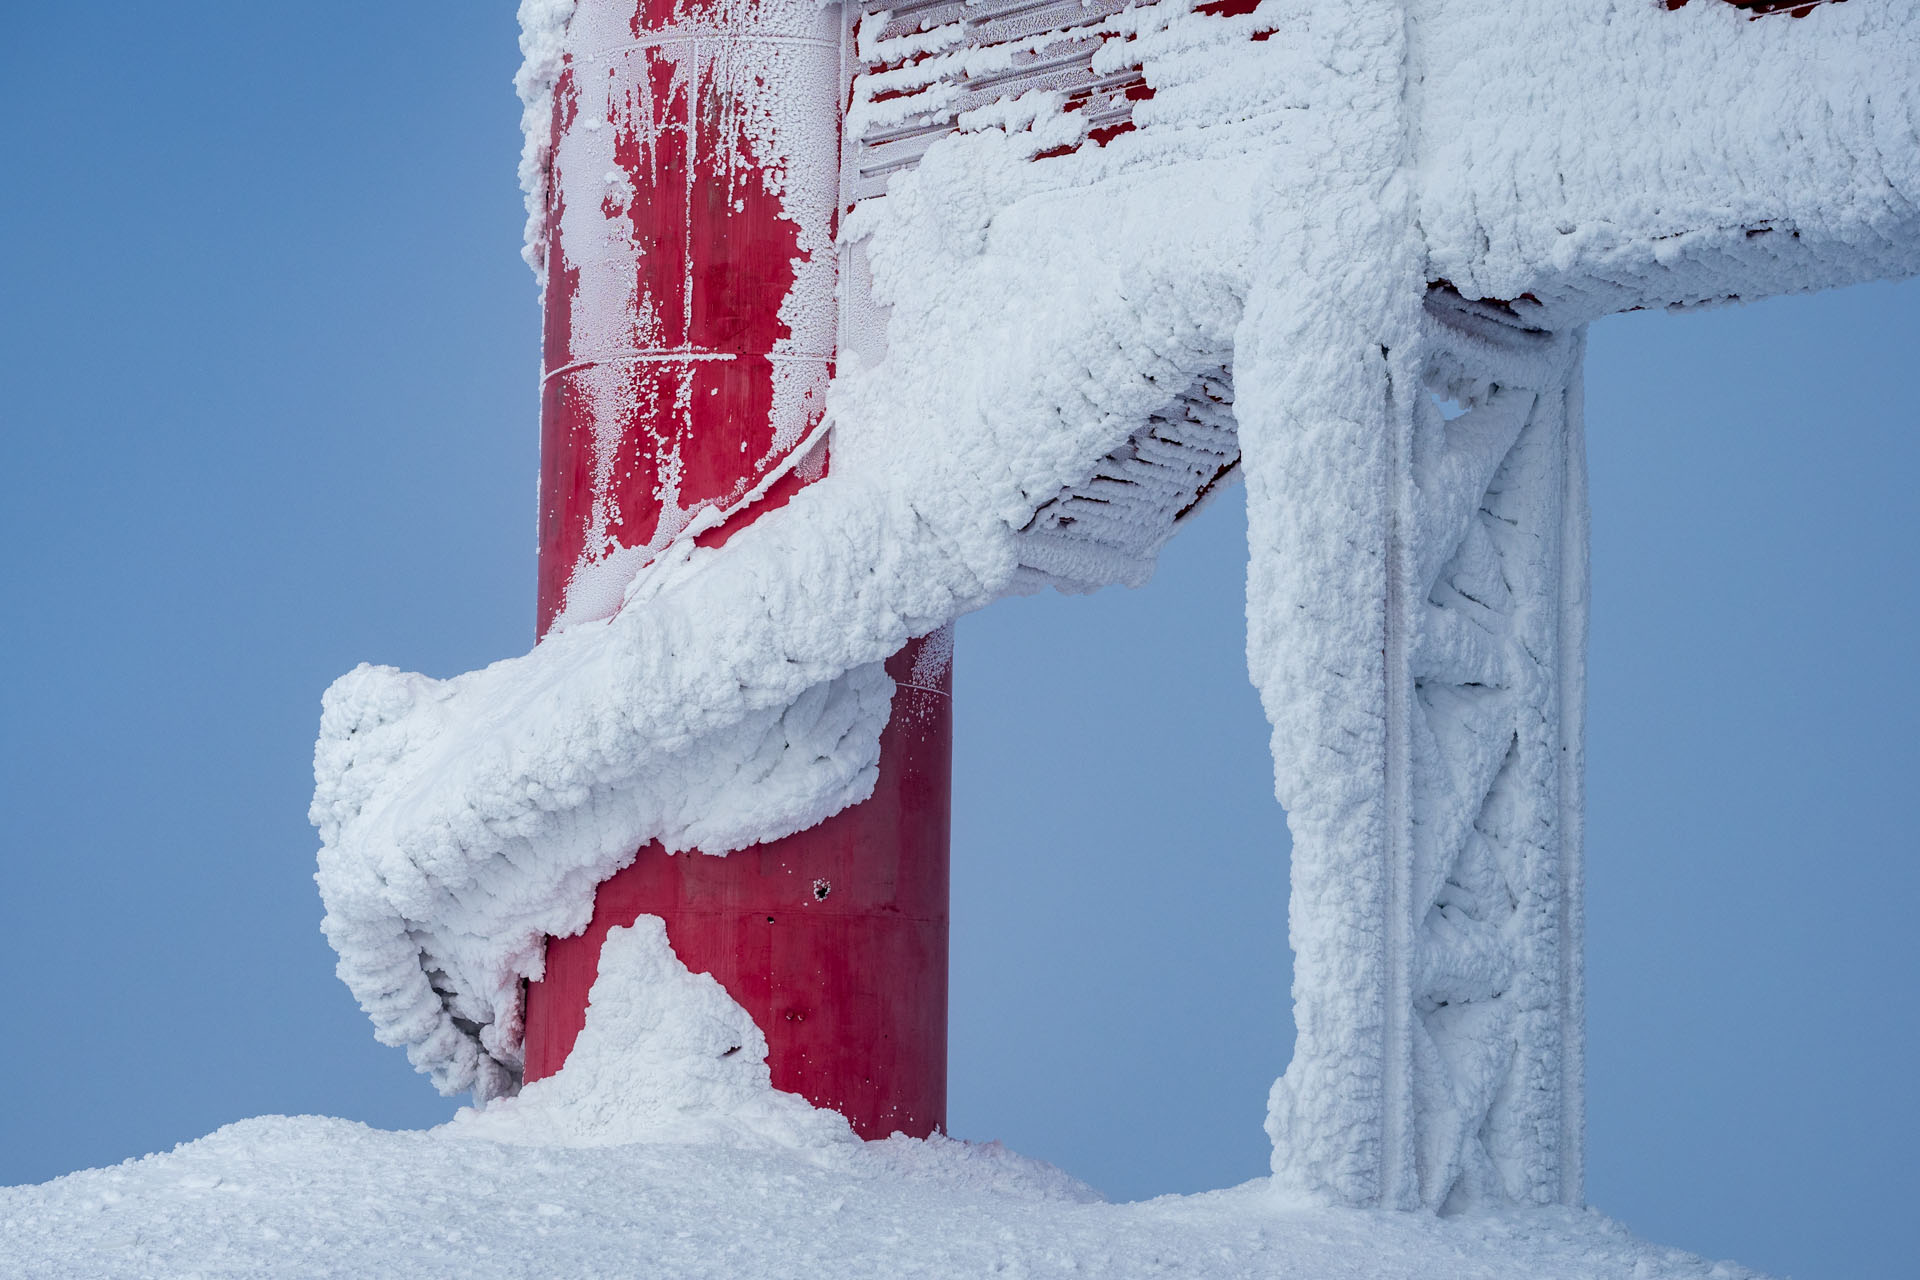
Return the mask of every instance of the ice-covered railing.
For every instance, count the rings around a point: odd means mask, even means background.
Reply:
[[[1024,130],[1051,143],[1032,154],[1041,161],[1101,146],[1133,129],[1133,106],[1153,96],[1142,69],[1140,36],[1177,17],[1240,18],[1252,10],[1251,0],[1138,7],[1118,0],[925,0],[894,4],[867,0],[850,8],[852,81],[844,127],[842,197],[850,213],[883,195],[891,179],[914,168],[937,141],[963,132]],[[1238,447],[1232,431],[1230,373],[1223,368],[1203,374],[1074,484],[1042,504],[1023,528],[1017,589],[1091,590],[1114,584],[1139,585],[1151,575],[1159,549],[1185,519],[1237,477]],[[1236,39],[1261,39],[1271,30],[1250,19],[1221,25],[1216,33]],[[856,238],[851,260],[864,267],[867,246]]]
[[[856,68],[846,126],[849,151],[846,188],[853,201],[881,195],[893,174],[912,168],[935,141],[960,130],[964,118],[1032,93],[1056,95],[1061,113],[1080,112],[1087,138],[1097,145],[1131,128],[1132,102],[1149,93],[1139,63],[1126,49],[1137,11],[1119,0],[984,0],[922,0],[896,4],[865,0],[854,23],[852,44]]]
[[[1754,17],[1781,14],[1797,17],[1807,17],[1823,4],[1844,2],[1844,0],[1722,0],[1736,8],[1747,11]],[[1671,11],[1685,7],[1692,0],[1660,0],[1665,8]]]
[[[863,129],[929,127],[854,191],[841,239],[884,310],[831,389],[832,474],[714,551],[678,548],[634,577],[618,616],[550,638],[530,654],[448,682],[364,668],[331,690],[315,765],[327,931],[375,1028],[446,1089],[510,1090],[518,1063],[517,984],[540,966],[540,939],[583,924],[595,884],[649,839],[718,853],[804,826],[865,795],[890,686],[877,664],[903,642],[1016,589],[1139,580],[1174,518],[1239,467],[1249,488],[1249,668],[1274,728],[1276,791],[1292,827],[1297,1050],[1271,1104],[1276,1172],[1292,1185],[1350,1203],[1401,1205],[1579,1198],[1579,728],[1585,556],[1578,371],[1582,324],[1609,311],[1753,298],[1920,271],[1920,14],[1902,0],[1854,0],[1771,22],[1719,3],[1670,11],[1656,0],[1269,0],[1237,15],[1166,0],[1076,23],[965,54],[945,22],[889,20],[869,47]],[[534,105],[564,53],[566,4],[529,0],[527,90]],[[1009,90],[1056,53],[1067,83]]]

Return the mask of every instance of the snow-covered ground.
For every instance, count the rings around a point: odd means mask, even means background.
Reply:
[[[1266,1179],[1206,1194],[1114,1205],[1064,1173],[1001,1148],[944,1138],[859,1143],[841,1118],[770,1089],[763,1036],[710,976],[691,974],[673,955],[657,917],[609,935],[586,1026],[565,1070],[430,1132],[387,1132],[325,1117],[264,1117],[235,1124],[171,1152],[0,1192],[0,1274],[22,1278],[253,1275],[796,1277],[1067,1276],[1618,1278],[1751,1276],[1755,1273],[1641,1242],[1599,1214],[1558,1208],[1450,1216],[1331,1208],[1285,1196]]]
[[[0,1193],[0,1269],[10,1276],[615,1276],[1322,1276],[1514,1276],[1750,1276],[1635,1239],[1596,1213],[1546,1208],[1451,1217],[1324,1207],[1282,1195],[1264,1179],[1221,1192],[1112,1205],[1067,1174],[1007,1150],[944,1138],[858,1143],[843,1120],[769,1086],[765,1039],[719,984],[676,961],[656,916],[609,935],[585,1030],[562,1073],[428,1132],[389,1132],[324,1117],[260,1117],[159,1155]]]
[[[459,1139],[457,1129],[393,1133],[320,1117],[263,1117],[230,1126],[172,1152],[0,1193],[0,1270],[17,1277],[278,1275],[526,1277],[566,1276],[779,1277],[1023,1276],[1394,1277],[1556,1278],[1749,1277],[1756,1273],[1640,1242],[1598,1213],[1553,1209],[1459,1216],[1316,1208],[1285,1202],[1264,1181],[1206,1194],[1109,1205],[1062,1174],[996,1148],[943,1140],[801,1147],[650,1142],[583,1150]]]

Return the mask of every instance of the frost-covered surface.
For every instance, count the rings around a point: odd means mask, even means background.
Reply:
[[[1414,0],[1410,27],[1408,121],[1431,278],[1447,279],[1472,296],[1514,299],[1530,291],[1545,304],[1538,321],[1555,328],[1626,308],[1756,297],[1913,274],[1920,264],[1920,14],[1906,0],[1850,0],[1799,19],[1754,20],[1723,4],[1696,4],[1672,13],[1630,0],[1548,7],[1517,0]]]
[[[833,233],[838,186],[838,26],[834,11],[811,0],[727,0],[697,7],[669,33],[634,30],[634,4],[586,3],[563,31],[567,70],[556,87],[564,128],[530,197],[545,194],[555,295],[548,301],[547,391],[592,429],[583,442],[591,481],[576,553],[569,535],[564,600],[550,629],[614,613],[634,573],[702,519],[716,523],[752,503],[780,470],[820,463],[824,455],[801,444],[820,419],[833,361],[837,319]],[[692,259],[671,246],[707,200],[717,200],[748,225],[770,220],[786,230],[791,276],[755,313],[722,326],[694,319],[712,305]],[[771,404],[740,444],[753,453],[719,483],[701,458],[719,424],[703,419],[690,404],[719,390],[695,372],[710,363],[754,365],[763,356]],[[637,422],[647,423],[646,470],[653,480],[644,498],[630,480]]]
[[[896,1280],[900,1277],[1146,1277],[1433,1280],[1747,1280],[1756,1273],[1647,1244],[1593,1212],[1551,1209],[1451,1218],[1309,1207],[1283,1200],[1263,1183],[1208,1194],[1119,1205],[1084,1202],[1065,1178],[995,1150],[942,1139],[797,1149],[672,1143],[577,1149],[529,1147],[414,1132],[391,1133],[320,1117],[266,1117],[235,1124],[172,1152],[0,1193],[0,1271],[23,1280],[168,1276],[513,1277],[579,1276],[733,1280]]]
[[[1277,792],[1294,830],[1297,1058],[1275,1095],[1276,1165],[1295,1188],[1355,1203],[1437,1203],[1464,1185],[1552,1199],[1577,1182],[1577,867],[1519,859],[1509,877],[1558,922],[1519,952],[1559,1010],[1517,1042],[1489,1003],[1435,1031],[1436,992],[1504,994],[1505,958],[1449,926],[1448,905],[1477,927],[1494,886],[1472,834],[1522,811],[1577,838],[1578,567],[1566,558],[1495,629],[1509,648],[1544,607],[1564,611],[1537,669],[1499,668],[1545,744],[1574,716],[1568,761],[1529,774],[1530,809],[1513,810],[1500,780],[1468,777],[1506,731],[1491,719],[1429,714],[1481,657],[1422,632],[1423,601],[1492,563],[1467,526],[1445,527],[1450,501],[1486,497],[1510,454],[1453,437],[1422,405],[1447,344],[1435,338],[1426,298],[1440,279],[1557,333],[1560,366],[1524,384],[1558,403],[1559,450],[1577,446],[1577,328],[1611,310],[1818,288],[1920,270],[1920,13],[1902,0],[1851,0],[1798,20],[1756,21],[1720,4],[1670,12],[1648,0],[1266,0],[1254,14],[1222,20],[1169,0],[1126,17],[1152,95],[1112,144],[1034,163],[1086,129],[1044,95],[976,115],[850,220],[888,313],[885,358],[839,377],[831,394],[832,474],[716,551],[678,551],[636,575],[618,616],[550,638],[529,655],[447,682],[364,667],[331,690],[315,765],[328,934],[377,1029],[447,1090],[510,1091],[518,1064],[517,978],[538,971],[540,938],[582,926],[593,886],[650,838],[715,854],[804,827],[867,794],[890,688],[877,664],[905,641],[1034,582],[1020,531],[1151,422],[1226,370],[1250,496],[1249,661],[1274,731]],[[1505,1065],[1550,1037],[1567,1097],[1516,1165],[1471,1131],[1518,1084]],[[547,81],[560,6],[529,5],[530,91]],[[1577,475],[1554,479],[1560,535],[1578,541]],[[1455,823],[1460,845],[1425,855],[1423,814]],[[1496,555],[1546,556],[1541,542]]]
[[[1488,1280],[1743,1280],[1754,1273],[1639,1242],[1597,1214],[1563,1210],[1443,1218],[1324,1209],[1287,1199],[1265,1181],[1211,1194],[1113,1206],[1063,1172],[1000,1148],[944,1138],[858,1143],[840,1118],[770,1090],[749,1020],[713,984],[674,961],[655,919],[612,935],[579,1047],[565,1069],[512,1099],[428,1132],[386,1132],[322,1117],[264,1117],[229,1126],[172,1152],[0,1192],[0,1273],[23,1280],[212,1275],[465,1277],[626,1276],[767,1280],[982,1276],[1405,1277]],[[607,1084],[636,1085],[630,1104],[607,1106]],[[735,1035],[751,1043],[729,1055]]]
[[[764,1034],[710,974],[692,974],[674,954],[659,916],[641,915],[632,928],[613,928],[604,943],[589,1001],[589,1017],[562,1070],[480,1110],[463,1110],[448,1132],[470,1137],[548,1145],[608,1146],[639,1142],[771,1141],[789,1147],[825,1147],[857,1141],[844,1117],[772,1088]]]
[[[518,12],[523,63],[514,84],[523,105],[523,146],[518,175],[526,201],[527,217],[523,257],[545,288],[545,242],[543,233],[547,207],[547,171],[551,160],[553,93],[564,63],[566,29],[578,0],[521,0]]]
[[[448,1092],[510,1093],[520,1057],[519,976],[539,974],[545,937],[578,933],[590,917],[593,888],[651,839],[720,853],[805,827],[871,793],[892,684],[878,661],[859,661],[861,635],[817,634],[815,649],[770,669],[755,661],[754,637],[697,607],[677,616],[670,608],[639,609],[550,638],[534,654],[445,682],[364,666],[329,689],[316,756],[317,787],[312,814],[325,842],[317,876],[329,910],[323,928],[340,954],[339,972],[367,1009],[383,1042],[399,1045]],[[724,661],[730,649],[736,661],[714,671],[674,661],[675,653],[704,652]],[[749,602],[766,599],[752,574],[733,585]],[[819,580],[811,565],[796,564],[794,584]],[[613,630],[648,633],[608,642]],[[709,589],[720,586],[711,571],[697,578]]]
[[[1252,622],[1252,653],[1272,655],[1265,682],[1278,777],[1295,835],[1289,933],[1296,955],[1296,1054],[1270,1100],[1276,1174],[1348,1202],[1456,1208],[1475,1203],[1579,1203],[1582,1159],[1579,939],[1581,646],[1585,611],[1585,509],[1581,482],[1577,336],[1530,333],[1438,295],[1420,328],[1381,358],[1356,360],[1355,377],[1375,382],[1352,415],[1329,414],[1276,435],[1276,455],[1246,448],[1250,485],[1276,489],[1251,535],[1259,549],[1252,589],[1271,591],[1272,608]],[[1316,491],[1341,479],[1342,504],[1318,506]]]

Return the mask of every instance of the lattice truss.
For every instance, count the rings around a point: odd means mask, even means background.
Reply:
[[[1579,1185],[1579,1037],[1580,731],[1579,657],[1584,626],[1585,519],[1577,396],[1580,336],[1531,331],[1497,308],[1430,293],[1424,383],[1410,398],[1410,485],[1401,496],[1401,590],[1389,594],[1389,751],[1389,775],[1404,768],[1404,861],[1389,887],[1389,948],[1388,1077],[1404,1071],[1417,1196],[1431,1207],[1473,1201],[1547,1202],[1572,1197]]]
[[[1586,519],[1578,390],[1583,331],[1557,334],[1528,327],[1511,309],[1470,302],[1443,288],[1429,294],[1421,384],[1394,398],[1395,418],[1407,435],[1398,517],[1398,584],[1387,591],[1389,861],[1382,1056],[1386,1146],[1403,1157],[1386,1175],[1388,1198],[1453,1209],[1472,1203],[1576,1201],[1581,1181],[1581,652],[1585,627]],[[1025,532],[1027,572],[1081,587],[1145,577],[1161,544],[1239,465],[1230,376],[1223,369],[1153,419],[1081,485],[1044,505]]]
[[[1870,234],[1809,250],[1792,221],[1768,218],[1688,230],[1601,250],[1587,266],[1538,271],[1502,303],[1468,301],[1440,276],[1452,275],[1486,295],[1484,230],[1449,237],[1428,226],[1427,288],[1416,351],[1386,358],[1385,414],[1362,429],[1390,437],[1377,477],[1382,499],[1379,597],[1352,599],[1355,617],[1297,626],[1288,643],[1329,653],[1350,699],[1293,731],[1316,735],[1318,770],[1349,770],[1351,787],[1296,829],[1293,906],[1300,1046],[1272,1106],[1276,1173],[1351,1203],[1456,1208],[1476,1202],[1578,1203],[1582,1181],[1581,782],[1586,516],[1578,386],[1586,320],[1613,310],[1742,296],[1782,261],[1827,258],[1830,281],[1866,277],[1881,243]],[[845,208],[879,197],[941,137],[998,124],[1004,104],[1041,89],[1086,123],[1079,140],[1036,156],[1107,145],[1135,128],[1135,108],[1155,98],[1134,39],[1143,12],[1114,0],[864,0],[854,16],[842,187]],[[1241,468],[1230,352],[1222,367],[1199,378],[1086,475],[1040,506],[1022,532],[1020,585],[1078,589],[1144,581],[1164,540]],[[1263,42],[1282,30],[1256,0],[1216,0],[1190,8],[1192,22],[1217,21],[1224,40]],[[1339,570],[1341,529],[1304,520],[1293,550]],[[1753,15],[1804,16],[1819,4],[1732,0]],[[1427,144],[1466,167],[1472,147],[1452,134]],[[1309,509],[1325,495],[1301,490],[1282,497]]]

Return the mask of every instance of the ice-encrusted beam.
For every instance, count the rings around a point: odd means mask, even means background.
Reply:
[[[541,937],[580,928],[592,884],[641,841],[730,849],[814,822],[864,794],[891,687],[875,664],[903,642],[1012,591],[1138,581],[1192,504],[1238,474],[1249,485],[1249,668],[1273,724],[1276,788],[1294,831],[1297,1056],[1273,1094],[1274,1169],[1289,1183],[1346,1204],[1411,1206],[1580,1199],[1579,733],[1584,534],[1578,378],[1582,325],[1611,311],[1748,299],[1920,272],[1920,11],[1902,0],[1826,4],[1804,21],[1756,21],[1723,3],[1670,11],[1655,0],[1161,0],[1156,4],[930,0],[894,8],[853,54],[841,248],[887,309],[871,334],[843,334],[834,387],[832,474],[716,552],[684,549],[627,585],[618,617],[485,671],[443,682],[365,669],[335,686],[315,758],[322,887],[342,970],[380,1030],[449,1090],[512,1066],[518,993]],[[525,0],[528,119],[544,128],[571,2]],[[537,199],[547,157],[530,143],[524,176]]]
[[[1580,772],[1586,533],[1578,379],[1583,334],[1531,331],[1500,312],[1435,289],[1402,347],[1354,353],[1375,384],[1366,411],[1322,419],[1248,451],[1257,500],[1289,514],[1256,522],[1255,591],[1270,601],[1254,647],[1279,661],[1288,687],[1312,693],[1273,702],[1281,793],[1295,831],[1290,929],[1296,956],[1296,1057],[1271,1098],[1276,1173],[1287,1183],[1352,1203],[1399,1207],[1578,1202],[1581,1194]]]

